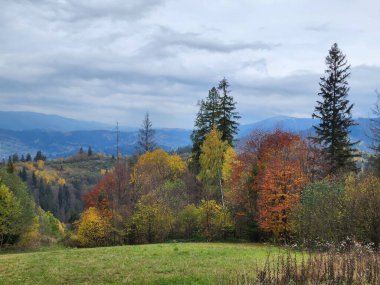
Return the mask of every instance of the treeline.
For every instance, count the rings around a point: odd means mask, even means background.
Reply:
[[[88,163],[97,155],[81,149],[77,155],[66,160],[51,162],[52,171],[47,169],[43,160],[25,163],[33,168],[26,170],[26,180],[24,170],[18,168],[20,177],[27,183],[38,205],[68,223],[72,224],[72,230],[68,231],[64,239],[65,244],[76,246],[97,246],[162,242],[168,240],[224,240],[273,241],[283,243],[296,242],[309,247],[321,247],[350,240],[379,245],[380,229],[379,209],[380,205],[380,123],[379,100],[376,105],[373,131],[374,143],[369,169],[364,172],[358,169],[359,152],[355,148],[357,142],[351,141],[349,129],[354,123],[351,115],[353,106],[348,99],[349,66],[344,55],[335,43],[326,58],[326,71],[320,82],[320,98],[317,102],[313,116],[316,120],[315,131],[309,138],[278,129],[272,132],[255,131],[239,142],[234,139],[238,129],[240,117],[228,82],[225,78],[215,87],[210,89],[207,97],[199,102],[199,109],[191,138],[193,142],[190,153],[169,153],[157,148],[153,127],[148,114],[144,118],[143,125],[139,133],[137,155],[130,157],[122,157],[118,149],[115,157],[102,159],[93,164]],[[73,210],[82,212],[80,216],[72,215]],[[76,168],[69,168],[69,163],[76,163]],[[91,175],[83,170],[90,169]]]
[[[280,130],[272,132],[255,132],[239,143],[234,140],[240,116],[236,111],[236,103],[230,93],[228,80],[224,79],[217,86],[210,89],[207,98],[199,102],[199,110],[195,122],[195,128],[191,136],[193,143],[191,155],[185,158],[155,148],[152,125],[147,114],[139,138],[141,155],[134,159],[119,159],[114,171],[107,174],[95,188],[84,196],[85,210],[77,224],[70,241],[79,246],[96,246],[112,244],[161,242],[169,239],[204,240],[237,239],[256,241],[299,242],[308,246],[340,242],[348,237],[354,240],[379,244],[380,222],[377,209],[380,205],[380,181],[376,172],[358,173],[357,162],[359,153],[355,148],[356,142],[351,142],[349,128],[354,124],[351,113],[353,106],[348,99],[349,66],[344,55],[335,43],[326,58],[327,69],[320,83],[320,99],[317,103],[313,117],[317,119],[314,136],[307,138]],[[379,160],[378,151],[372,158],[372,169],[378,169]]]

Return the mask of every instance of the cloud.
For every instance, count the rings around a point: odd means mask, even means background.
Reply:
[[[150,112],[155,125],[165,127],[192,127],[194,118],[197,111],[196,102],[207,95],[207,91],[225,76],[229,79],[233,95],[237,101],[243,122],[250,122],[276,115],[294,115],[298,116],[311,114],[317,97],[319,78],[324,69],[324,59],[331,44],[336,41],[347,55],[352,67],[350,99],[355,103],[354,111],[356,116],[366,116],[375,98],[373,90],[380,87],[380,59],[377,55],[379,42],[377,35],[380,24],[377,2],[367,0],[365,5],[347,4],[344,15],[325,9],[330,2],[323,0],[317,4],[311,1],[301,5],[295,1],[282,3],[267,1],[217,2],[158,0],[123,1],[21,0],[17,1],[3,1],[0,17],[0,107],[4,110],[24,110],[52,113],[75,118],[139,126],[146,111]]]

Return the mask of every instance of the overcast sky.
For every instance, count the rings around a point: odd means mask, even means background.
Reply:
[[[310,117],[317,97],[319,78],[325,69],[324,60],[328,50],[334,42],[338,43],[352,67],[350,99],[355,103],[354,116],[368,117],[376,97],[374,90],[380,87],[380,1],[350,0],[289,1],[253,0],[248,1],[162,0],[0,0],[0,110],[32,111],[81,119],[135,126],[140,125],[146,110],[150,113],[156,127],[192,127],[197,108],[196,102],[207,95],[209,89],[225,76],[228,80],[242,118],[241,124],[279,115]]]

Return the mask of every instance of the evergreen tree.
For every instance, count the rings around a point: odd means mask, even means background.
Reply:
[[[377,94],[377,102],[376,102],[373,110],[374,118],[371,119],[372,123],[371,128],[373,144],[371,148],[373,149],[374,153],[373,159],[372,159],[371,163],[376,175],[380,177],[380,94],[378,91]]]
[[[13,153],[12,159],[13,163],[17,163],[19,161],[19,157],[17,153],[15,153],[14,155]]]
[[[139,153],[144,153],[149,151],[153,151],[156,147],[155,136],[155,132],[152,127],[152,123],[149,117],[149,113],[146,113],[145,117],[143,121],[142,127],[139,131],[138,138],[138,147]]]
[[[354,146],[358,142],[351,142],[349,136],[350,132],[349,128],[355,124],[352,118],[351,113],[353,106],[347,98],[349,90],[347,79],[350,75],[349,71],[350,67],[347,63],[345,56],[335,43],[331,48],[325,62],[327,66],[324,77],[321,77],[320,88],[318,95],[322,97],[322,101],[317,101],[317,105],[312,117],[320,120],[319,124],[314,127],[316,134],[315,140],[321,145],[325,153],[330,169],[328,170],[329,174],[336,174],[342,171],[355,170],[355,161],[354,163],[355,151]]]
[[[28,162],[32,161],[32,158],[30,153],[27,153],[26,160]]]
[[[9,156],[7,166],[7,172],[11,174],[12,173],[14,173],[14,165],[12,159],[12,158],[13,157]]]
[[[79,153],[81,156],[84,152],[83,147],[80,147]]]
[[[35,188],[37,185],[37,178],[34,171],[32,173],[32,183]]]
[[[42,153],[42,151],[38,151],[36,154],[35,158],[34,159],[35,162],[39,161],[37,160],[41,160],[45,161],[46,159],[46,155],[45,157]]]
[[[210,125],[207,119],[207,115],[206,102],[202,100],[198,102],[199,110],[196,117],[194,130],[191,135],[191,139],[193,143],[192,150],[191,167],[196,174],[199,170],[199,160],[201,152],[201,147],[205,138],[205,137],[210,130]]]
[[[88,156],[92,156],[93,152],[91,146],[88,148]]]
[[[193,171],[198,172],[199,170],[199,160],[201,152],[201,147],[205,139],[205,136],[215,127],[221,132],[223,141],[227,141],[232,147],[233,137],[237,132],[238,123],[236,120],[240,117],[236,111],[235,103],[232,96],[228,96],[230,91],[228,89],[229,85],[226,79],[224,79],[219,83],[219,88],[222,92],[222,96],[214,86],[209,92],[206,100],[202,100],[198,103],[199,109],[195,122],[195,125],[191,137],[193,143],[192,150],[192,165]]]
[[[58,196],[58,204],[60,209],[65,213],[69,210],[70,202],[70,194],[67,186],[65,185],[59,187]]]
[[[28,177],[28,175],[25,167],[23,167],[21,171],[20,169],[20,176],[23,182],[24,180],[24,182],[27,181]]]
[[[227,141],[229,145],[233,146],[234,135],[236,135],[238,131],[238,127],[239,123],[237,121],[240,117],[236,111],[236,103],[233,98],[233,97],[228,94],[230,93],[229,86],[230,86],[225,77],[224,79],[220,81],[218,88],[221,92],[220,103],[220,117],[218,123],[218,128],[222,135],[222,140]]]
[[[20,161],[23,162],[27,161],[25,159],[25,158],[24,154],[22,154],[21,157]]]

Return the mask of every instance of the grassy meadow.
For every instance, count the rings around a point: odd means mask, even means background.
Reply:
[[[83,249],[59,249],[33,252],[17,253],[0,253],[0,284],[7,284],[213,284],[221,282],[222,277],[247,271],[256,263],[264,263],[267,258],[268,254],[273,255],[285,252],[284,250],[268,245],[248,244],[212,243],[169,243],[165,244],[159,244],[124,246]]]

